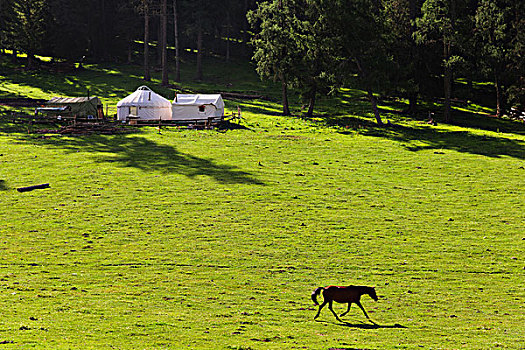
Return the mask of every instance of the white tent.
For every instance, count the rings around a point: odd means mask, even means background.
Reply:
[[[216,119],[222,119],[224,115],[224,103],[221,94],[197,94],[193,95],[189,94],[177,94],[172,105],[172,120],[207,120],[211,118]]]
[[[135,92],[118,102],[117,107],[117,120],[126,120],[130,116],[138,117],[139,120],[171,120],[172,114],[170,101],[152,91],[151,89],[146,86],[140,86]]]

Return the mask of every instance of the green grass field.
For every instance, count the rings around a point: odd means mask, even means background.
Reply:
[[[525,125],[457,111],[458,124],[432,126],[392,113],[387,116],[396,126],[376,129],[358,91],[347,90],[337,98],[321,101],[322,116],[313,120],[278,116],[279,104],[261,101],[225,101],[229,110],[243,107],[244,129],[196,131],[165,127],[160,135],[155,128],[132,129],[131,133],[112,135],[69,136],[28,134],[26,128],[2,119],[0,127],[0,349],[521,349],[525,348],[524,227]],[[142,84],[136,67],[124,67],[117,73],[92,65],[77,77],[28,73],[4,69],[0,88],[5,96],[19,95],[45,98],[58,94],[82,95],[82,83],[107,103],[114,103]],[[378,303],[365,296],[361,301],[376,325],[369,323],[356,305],[340,324],[326,307],[317,321],[310,295],[316,286],[357,284],[377,286]],[[240,66],[236,91],[258,91],[271,96],[279,96],[269,83],[258,88],[256,77]],[[185,89],[224,90],[218,77],[212,84],[184,84]],[[20,193],[15,188],[49,182],[49,189]],[[334,305],[340,314],[347,306]],[[151,87],[169,97],[170,92]]]

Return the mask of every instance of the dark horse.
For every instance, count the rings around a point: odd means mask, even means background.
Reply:
[[[317,297],[322,291],[324,300],[314,318],[315,319],[318,317],[323,307],[327,304],[330,310],[338,321],[342,322],[333,309],[332,306],[333,301],[340,303],[348,303],[348,309],[339,316],[341,317],[345,315],[349,312],[352,303],[356,304],[361,308],[368,320],[372,321],[366,312],[360,301],[361,296],[364,294],[368,294],[373,300],[377,301],[378,299],[374,287],[360,286],[352,286],[336,286],[320,287],[314,290],[311,297],[316,306],[320,304],[317,301]]]

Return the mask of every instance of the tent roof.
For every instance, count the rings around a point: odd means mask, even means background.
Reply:
[[[102,103],[101,102],[98,97],[76,97],[72,98],[68,97],[54,97],[47,101],[47,104],[52,104],[56,105],[61,104],[71,104],[84,103],[89,102],[93,104],[99,105]]]
[[[126,106],[138,106],[161,107],[171,107],[170,101],[158,94],[152,91],[149,87],[145,86],[141,86],[133,93],[118,102],[117,107]]]
[[[224,103],[220,94],[178,94],[172,104],[179,105],[198,105],[196,106],[211,104],[218,108],[224,108]]]

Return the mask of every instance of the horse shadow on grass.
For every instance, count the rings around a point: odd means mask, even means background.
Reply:
[[[345,322],[339,323],[341,322],[316,321],[319,322],[336,325],[342,327],[353,328],[357,328],[366,330],[377,329],[404,329],[409,327],[407,327],[397,323],[393,325],[383,325],[375,323],[365,323],[361,322],[357,323],[349,322]]]
[[[101,163],[113,163],[118,166],[134,168],[149,172],[159,172],[171,174],[181,174],[191,178],[203,175],[213,178],[217,182],[232,184],[241,184],[264,185],[262,181],[258,180],[253,174],[230,165],[217,163],[215,160],[184,153],[172,146],[158,143],[136,134],[119,134],[117,135],[99,135],[40,138],[35,138],[31,135],[33,143],[64,150],[71,153],[78,152],[85,152],[92,153],[93,161]]]

